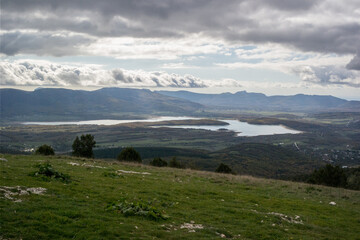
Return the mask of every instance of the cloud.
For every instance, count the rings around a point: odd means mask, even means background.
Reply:
[[[360,72],[360,53],[358,53],[358,54],[354,56],[354,57],[346,66],[347,69],[354,70],[359,70]]]
[[[128,70],[118,68],[110,70],[105,70],[98,67],[90,66],[80,66],[82,67],[56,64],[45,62],[36,63],[27,61],[18,61],[14,62],[0,62],[0,71],[2,78],[1,85],[16,86],[104,86],[135,87],[169,87],[196,88],[207,87],[212,84],[190,75],[186,75],[182,76],[177,74],[171,74],[164,72],[151,72]]]
[[[130,38],[146,40],[145,45],[151,45],[151,39],[158,39],[161,45],[165,43],[170,43],[175,39],[186,39],[195,34],[200,34],[195,41],[208,40],[208,44],[215,44],[220,41],[225,45],[241,45],[245,43],[259,44],[272,43],[294,48],[305,52],[312,51],[324,53],[353,54],[360,48],[360,24],[358,20],[360,16],[358,0],[349,0],[341,4],[334,0],[308,0],[304,1],[260,0],[228,0],[225,5],[222,1],[214,0],[187,0],[183,1],[173,0],[141,0],[137,1],[127,0],[109,0],[105,1],[89,0],[84,4],[82,0],[42,1],[3,0],[1,19],[3,32],[15,31],[32,30],[40,34],[46,32],[53,34],[64,32],[89,36],[97,40],[98,45],[104,46],[107,39],[115,39]],[[60,55],[66,55],[72,53],[64,48],[62,54],[60,50],[53,53]],[[19,51],[5,51],[10,54],[21,53],[29,48],[19,48]],[[79,45],[87,44],[90,39],[84,38],[77,41]],[[42,49],[41,44],[37,44],[32,52],[36,53],[37,48]],[[73,46],[73,39],[68,38],[69,46]],[[115,51],[113,55],[119,57],[122,52]],[[52,49],[48,49],[48,54],[53,54]],[[114,42],[111,46],[117,47]],[[24,40],[20,39],[19,44]]]
[[[0,34],[1,41],[0,44],[0,53],[3,53],[7,55],[14,55],[20,53],[25,54],[48,55],[58,56],[71,55],[79,55],[83,53],[81,50],[80,46],[84,46],[88,45],[92,42],[94,42],[93,38],[77,34],[67,33],[62,32],[56,33],[40,32],[28,31],[24,32],[17,31],[13,32],[7,32]]]
[[[309,66],[304,66],[292,69],[296,75],[298,75],[302,81],[315,84],[324,85],[344,85],[359,88],[360,86],[360,74],[352,71],[348,71],[347,69],[334,66],[323,66],[319,67]]]
[[[238,58],[243,61],[228,63],[217,63],[216,65],[220,67],[233,69],[238,68],[266,69],[278,71],[289,74],[298,76],[304,83],[327,86],[332,85],[344,85],[357,88],[360,87],[360,73],[349,70],[349,65],[356,67],[356,63],[353,58],[346,68],[345,68],[343,63],[349,62],[350,58],[349,56],[340,56],[332,54],[321,54],[313,52],[305,53],[299,52],[276,45],[271,44],[258,47],[253,47],[245,49],[239,49],[235,51]]]

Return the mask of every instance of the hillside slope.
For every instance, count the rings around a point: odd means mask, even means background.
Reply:
[[[219,239],[223,238],[238,239],[358,239],[358,227],[360,212],[360,192],[282,181],[260,179],[243,176],[224,175],[197,171],[150,167],[141,165],[99,161],[57,156],[53,157],[10,155],[1,155],[0,217],[1,221],[1,239]],[[44,164],[47,160],[56,171],[69,175],[71,183],[29,174],[40,169],[35,164]],[[152,206],[155,212],[160,211],[165,219],[152,220],[148,217],[134,215],[135,208],[129,203],[134,203],[137,207]],[[120,203],[126,206],[128,210],[113,210]],[[136,212],[140,215],[145,212]]]

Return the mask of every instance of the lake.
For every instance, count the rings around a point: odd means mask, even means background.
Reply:
[[[256,136],[263,135],[286,134],[298,134],[303,132],[291,129],[290,129],[281,125],[256,125],[238,121],[239,120],[234,120],[216,119],[228,123],[228,125],[190,125],[154,126],[154,128],[164,127],[173,128],[200,129],[215,131],[224,130],[236,132],[238,136]],[[83,121],[61,122],[25,122],[22,124],[29,125],[113,125],[126,123],[139,122],[156,122],[178,120],[187,120],[200,119],[202,118],[188,117],[172,117],[165,116],[161,117],[155,117],[147,119],[139,120],[93,120]]]

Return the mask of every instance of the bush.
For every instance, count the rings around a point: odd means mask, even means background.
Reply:
[[[232,170],[228,165],[221,163],[217,168],[215,171],[215,172],[220,173],[232,174],[233,172]]]
[[[127,217],[130,216],[141,216],[147,218],[151,220],[161,220],[161,219],[165,220],[169,218],[166,214],[159,210],[155,207],[151,205],[151,202],[137,201],[139,202],[128,202],[125,200],[123,200],[116,203],[111,203],[107,206],[107,210],[116,210],[120,211],[123,215]]]
[[[39,175],[44,177],[57,179],[58,180],[68,183],[70,182],[70,177],[69,175],[58,172],[49,164],[51,163],[46,163],[42,164],[39,164],[35,166],[39,168],[39,170],[30,175],[36,176],[40,176]]]
[[[126,148],[122,150],[120,154],[118,155],[117,160],[122,161],[138,162],[141,163],[142,161],[140,154],[132,147],[126,147]]]
[[[166,161],[163,160],[159,157],[155,158],[150,162],[150,165],[160,167],[166,167],[168,165]]]
[[[178,160],[177,162],[176,157],[173,157],[171,161],[170,159],[169,166],[169,167],[176,168],[184,168],[183,164],[181,164]]]
[[[310,183],[324,185],[336,187],[346,187],[347,178],[345,174],[343,169],[338,166],[333,166],[330,164],[328,164],[324,167],[314,171],[311,175],[308,181]]]
[[[40,146],[36,149],[35,154],[46,155],[53,155],[55,154],[53,148],[50,146],[45,144],[41,146]]]
[[[96,141],[94,141],[94,136],[90,134],[85,134],[87,135],[81,135],[80,139],[78,136],[77,136],[72,145],[73,152],[72,153],[73,156],[81,157],[92,158],[94,157],[93,151],[93,147],[95,147]]]

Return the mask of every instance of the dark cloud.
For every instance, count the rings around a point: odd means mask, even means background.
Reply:
[[[358,53],[358,54],[354,56],[354,57],[346,66],[347,69],[354,70],[359,70],[360,72],[360,53]]]
[[[2,30],[34,29],[40,31],[66,31],[90,35],[97,38],[108,37],[122,37],[127,36],[139,38],[150,38],[154,37],[163,38],[170,41],[175,37],[185,37],[189,34],[196,33],[201,33],[206,36],[227,41],[233,43],[247,42],[252,43],[278,43],[297,48],[304,51],[311,51],[342,54],[355,53],[360,46],[360,25],[358,15],[354,10],[359,7],[359,2],[355,0],[350,0],[340,6],[336,0],[305,0],[301,1],[277,0],[229,0],[225,1],[213,0],[139,0],[135,1],[131,0],[64,0],[60,1],[54,0],[43,1],[39,0],[28,1],[18,0],[2,0]],[[9,47],[4,53],[11,54],[22,52],[26,49]],[[67,38],[71,47],[74,43],[74,39]],[[60,50],[54,52],[61,55],[68,54],[67,50],[62,54]],[[75,40],[75,41],[89,41],[85,38]],[[30,42],[20,38],[19,42],[24,40],[28,46]],[[40,47],[39,44],[33,47]]]
[[[61,34],[41,32],[40,33],[36,32],[21,32],[17,31],[15,32],[9,32],[1,34],[0,35],[1,40],[0,45],[0,53],[3,53],[7,55],[14,55],[20,53],[42,55],[50,55],[59,56],[68,55],[81,54],[79,46],[89,44],[95,40],[90,38],[77,35]]]

